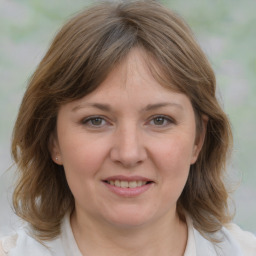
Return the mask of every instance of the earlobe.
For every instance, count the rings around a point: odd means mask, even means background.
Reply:
[[[197,137],[193,148],[193,152],[191,160],[191,164],[193,164],[195,163],[202,148],[204,143],[207,129],[208,118],[209,120],[208,116],[204,115],[202,115],[202,128],[200,133]]]
[[[54,158],[52,155],[52,159],[56,164],[61,165],[62,165],[62,162],[61,157],[62,156],[58,155]]]
[[[49,140],[48,149],[49,147],[49,151],[51,155],[51,157],[53,162],[59,165],[62,165],[62,161],[60,152],[59,147],[58,141],[57,139],[57,135],[52,133],[50,136]]]

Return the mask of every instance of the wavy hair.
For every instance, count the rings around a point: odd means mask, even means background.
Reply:
[[[74,198],[67,184],[64,169],[53,162],[49,150],[49,137],[55,130],[58,111],[62,105],[83,97],[97,88],[115,66],[123,60],[134,46],[142,48],[152,60],[148,62],[154,76],[162,85],[181,92],[187,95],[191,101],[195,113],[198,133],[202,127],[202,115],[209,117],[204,144],[197,160],[191,167],[186,185],[177,203],[177,209],[180,214],[185,211],[189,213],[196,227],[201,233],[210,234],[218,230],[231,219],[228,209],[228,193],[223,181],[227,157],[232,145],[232,135],[228,118],[221,108],[216,98],[216,83],[214,73],[205,55],[196,41],[190,29],[183,19],[173,12],[155,1],[138,0],[115,3],[99,3],[79,13],[65,24],[55,37],[48,51],[38,66],[30,81],[21,104],[13,133],[12,146],[12,154],[18,168],[18,180],[13,196],[13,204],[16,214],[31,224],[36,235],[41,240],[51,240],[59,234],[61,221],[66,212],[74,209]]]

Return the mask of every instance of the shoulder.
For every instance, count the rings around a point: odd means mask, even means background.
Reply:
[[[251,233],[243,230],[235,224],[231,223],[224,226],[218,231],[210,234],[208,233],[202,233],[197,230],[193,225],[193,221],[187,217],[186,219],[187,221],[189,233],[188,235],[187,254],[184,255],[209,256],[222,256],[226,255],[239,256],[256,256],[256,237]],[[188,246],[190,241],[190,247]],[[216,242],[213,241],[220,241]],[[193,253],[190,252],[193,251]]]
[[[8,236],[0,238],[0,256],[7,256],[11,249],[15,248],[18,235],[16,234],[15,234],[11,236]]]
[[[54,255],[52,251],[49,249],[48,244],[45,245],[41,243],[31,236],[29,234],[26,228],[22,228],[16,231],[16,233],[12,235],[0,238],[0,256],[18,256],[23,255],[30,256],[35,255],[35,251],[37,256],[47,256]]]
[[[238,225],[231,223],[225,226],[225,227],[227,230],[231,235],[235,241],[239,244],[241,249],[246,256],[255,256],[256,254],[256,236],[249,232],[242,230]]]

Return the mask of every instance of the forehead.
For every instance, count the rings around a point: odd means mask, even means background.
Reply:
[[[177,87],[170,81],[166,78],[159,63],[150,54],[146,52],[143,48],[135,47],[128,54],[122,61],[115,65],[106,78],[95,90],[97,93],[110,91],[112,93],[115,88],[116,91],[118,86],[122,87],[122,93],[135,90],[139,91],[142,87],[145,89],[145,93],[149,90],[158,92],[167,93],[172,90],[178,92]]]
[[[73,109],[78,109],[82,106],[93,106],[98,105],[110,106],[107,108],[116,110],[118,109],[141,110],[153,105],[170,105],[177,106],[180,108],[191,108],[190,101],[186,95],[179,92],[176,92],[170,88],[167,88],[161,85],[155,78],[150,67],[154,66],[157,67],[152,58],[146,54],[142,49],[134,48],[122,62],[115,66],[113,70],[108,75],[106,79],[92,92],[81,99],[73,102]],[[150,61],[150,65],[148,65],[148,61]]]

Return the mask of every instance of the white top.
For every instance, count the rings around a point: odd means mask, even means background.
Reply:
[[[204,238],[193,226],[192,220],[188,217],[186,218],[188,229],[188,240],[184,256],[252,256],[256,256],[256,236],[248,232],[241,230],[236,224],[230,224],[214,234],[214,238],[222,238],[223,242],[216,244],[213,243]],[[0,256],[76,256],[82,256],[74,238],[70,224],[70,218],[68,214],[64,218],[61,227],[61,233],[59,237],[52,241],[47,242],[43,245],[29,235],[26,230],[26,227],[19,229],[16,234],[6,237],[0,239]]]

